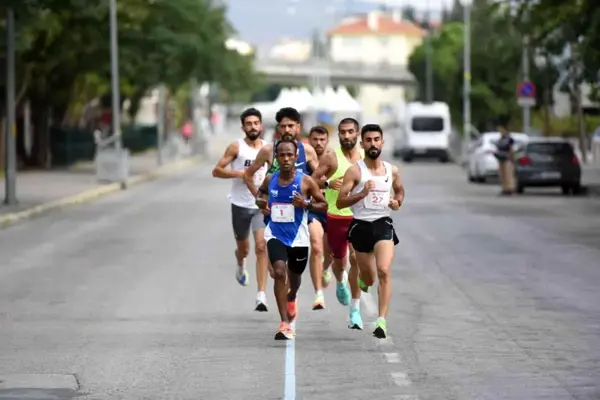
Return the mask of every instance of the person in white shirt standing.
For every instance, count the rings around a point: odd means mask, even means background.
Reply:
[[[365,158],[352,166],[345,173],[336,206],[340,209],[350,207],[353,214],[353,219],[348,230],[348,238],[355,251],[361,281],[366,285],[366,290],[374,284],[376,273],[379,281],[378,290],[379,314],[373,336],[382,339],[387,337],[387,324],[386,320],[391,296],[391,275],[390,270],[394,255],[394,246],[398,244],[398,239],[395,233],[391,212],[399,209],[404,199],[404,188],[398,167],[380,159],[383,143],[383,132],[380,126],[375,124],[366,124],[361,130],[361,145],[365,152]]]
[[[235,255],[237,263],[236,280],[242,286],[248,286],[249,277],[246,267],[246,262],[250,249],[250,231],[252,230],[254,237],[256,261],[256,268],[258,291],[254,310],[264,312],[268,311],[265,292],[268,270],[268,263],[264,233],[265,226],[263,216],[255,203],[255,198],[250,192],[244,182],[243,177],[247,168],[254,163],[255,158],[265,143],[260,137],[263,131],[262,118],[260,111],[254,108],[249,108],[242,113],[240,117],[245,138],[241,138],[229,145],[213,170],[213,177],[224,179],[233,179],[232,187],[228,197],[231,203],[232,224],[236,245]],[[266,164],[257,171],[253,178],[256,186],[260,186],[265,178],[267,169]]]

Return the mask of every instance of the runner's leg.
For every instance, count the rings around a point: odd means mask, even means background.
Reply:
[[[323,259],[323,240],[324,232],[321,223],[317,218],[313,218],[309,225],[309,231],[311,247],[310,248],[310,272],[315,292],[315,297],[313,303],[313,310],[324,309],[324,300],[322,291]]]
[[[379,317],[385,319],[387,316],[391,294],[391,277],[390,270],[394,254],[394,243],[390,240],[383,240],[376,243],[374,250],[376,268],[377,268],[378,285]]]
[[[359,270],[361,276],[366,275],[367,279],[374,279],[374,264],[372,252],[373,250],[372,228],[370,223],[362,221],[353,220],[350,226],[348,233],[349,240],[351,244],[351,250],[354,254],[354,264],[351,268],[356,272],[351,273],[350,281],[352,285],[353,299],[349,310],[350,324],[350,328],[355,329],[363,329],[362,318],[360,312],[360,289],[358,284]]]
[[[350,289],[352,297],[352,303],[358,307],[360,303],[361,291],[359,284],[359,270],[356,258],[355,251],[352,245],[349,245],[349,262],[350,266],[349,273],[349,279]]]
[[[323,236],[323,265],[322,284],[322,288],[325,289],[328,287],[331,281],[332,277],[331,269],[330,268],[332,264],[333,260],[331,253],[331,251],[327,237],[326,232]]]
[[[336,287],[336,296],[338,301],[343,305],[350,305],[351,296],[347,281],[345,279],[345,268],[347,261],[348,240],[347,237],[348,227],[351,219],[340,217],[330,217],[328,214],[327,223],[327,235],[333,258],[333,264],[332,268],[337,282]]]
[[[267,243],[267,250],[269,259],[272,267],[274,283],[274,292],[281,320],[280,326],[275,336],[275,340],[288,340],[292,339],[294,334],[289,322],[287,310],[287,296],[289,288],[289,282],[287,270],[288,252],[286,247],[282,242],[277,239],[270,239]]]
[[[268,309],[265,291],[266,287],[268,270],[268,259],[266,249],[266,243],[264,237],[264,225],[263,216],[259,211],[252,217],[252,224],[251,224],[254,236],[256,261],[257,293],[255,308],[256,311],[261,311],[266,312]]]
[[[251,210],[231,204],[232,225],[236,242],[235,256],[237,262],[236,279],[240,285],[247,286],[249,281],[249,277],[245,267],[245,263],[249,253],[250,243],[249,239],[252,215]]]
[[[291,322],[297,318],[297,294],[301,284],[302,274],[306,268],[309,254],[309,247],[294,247],[287,249],[288,253],[288,270],[290,281],[290,289],[287,296],[287,312],[289,321]]]
[[[393,222],[391,218],[384,218],[373,223],[374,229],[373,233],[374,249],[378,279],[378,299],[379,315],[376,321],[376,328],[372,335],[382,339],[387,337],[387,324],[386,320],[391,296],[391,274],[390,270],[394,255],[394,246],[398,243],[398,239],[395,234],[393,226]]]

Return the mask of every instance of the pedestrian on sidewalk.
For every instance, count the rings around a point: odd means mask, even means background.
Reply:
[[[514,141],[508,129],[508,118],[504,117],[497,122],[497,130],[500,132],[501,136],[496,145],[497,149],[495,155],[499,163],[499,177],[502,189],[500,194],[509,196],[513,194],[515,190],[515,181],[514,176],[515,172],[514,165],[514,148],[513,150]]]

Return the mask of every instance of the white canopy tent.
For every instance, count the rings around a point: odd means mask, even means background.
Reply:
[[[341,108],[344,108],[344,111],[357,112],[361,112],[362,108],[360,104],[352,97],[348,91],[345,86],[339,86],[336,94]]]

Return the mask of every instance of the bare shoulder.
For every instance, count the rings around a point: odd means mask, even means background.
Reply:
[[[235,152],[236,155],[239,151],[239,141],[234,141],[229,144],[227,148],[227,151],[231,153]]]
[[[353,163],[348,169],[346,173],[347,176],[354,178],[356,178],[360,176],[360,167],[357,163]]]

